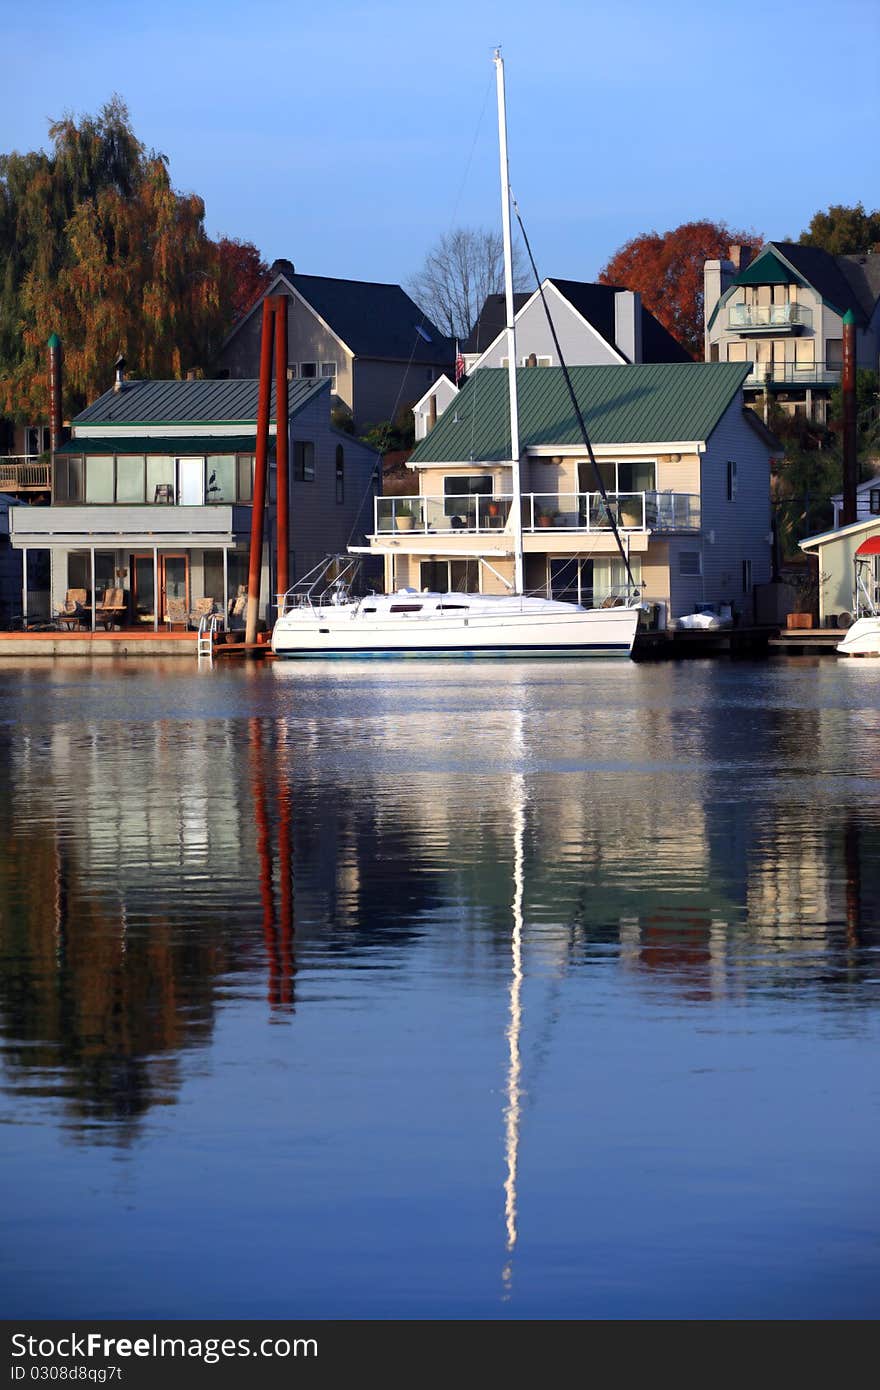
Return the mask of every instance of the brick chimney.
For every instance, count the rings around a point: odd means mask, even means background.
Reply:
[[[615,326],[614,332],[615,344],[631,363],[641,362],[643,356],[642,347],[642,310],[640,293],[627,290],[615,291],[614,300]]]
[[[745,269],[751,261],[753,256],[752,248],[738,244],[731,244],[728,248],[728,259],[732,265],[736,274]]]

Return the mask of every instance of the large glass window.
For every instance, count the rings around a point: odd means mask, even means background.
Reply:
[[[74,503],[83,501],[83,459],[79,456],[58,456],[55,461],[55,485],[53,497],[56,502],[67,502]]]
[[[114,499],[114,461],[113,456],[93,455],[86,457],[86,502],[97,504],[112,503]]]
[[[116,503],[140,504],[144,502],[144,457],[119,455],[116,460]]]
[[[230,503],[235,500],[236,462],[235,454],[228,455],[210,455],[207,459],[207,478],[206,499],[207,503]]]
[[[453,560],[443,559],[420,562],[420,587],[424,590],[437,593],[479,593],[479,562],[475,560]]]
[[[213,598],[218,611],[222,608],[223,596],[223,552],[219,551],[204,551],[203,556],[204,596]]]
[[[646,492],[655,490],[655,464],[651,462],[631,462],[617,464],[617,491],[621,493]]]
[[[446,517],[459,517],[462,524],[474,525],[476,518],[476,503],[470,500],[479,495],[491,496],[493,492],[493,478],[489,473],[478,475],[451,475],[444,477],[444,513]],[[453,526],[460,524],[453,521]]]
[[[173,503],[175,499],[175,462],[173,456],[153,455],[146,458],[146,474],[147,478],[146,499],[148,503]]]
[[[255,460],[254,455],[239,455],[237,461],[238,485],[238,501],[243,502],[251,502],[253,498],[253,483]]]

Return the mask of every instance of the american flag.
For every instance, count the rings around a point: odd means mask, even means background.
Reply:
[[[460,378],[464,375],[465,369],[465,365],[463,356],[460,350],[458,338],[456,341],[455,376],[455,384],[458,385]]]

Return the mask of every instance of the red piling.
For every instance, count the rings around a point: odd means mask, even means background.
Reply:
[[[264,519],[266,496],[269,428],[275,300],[271,297],[263,300],[256,450],[251,527],[245,642],[252,645],[256,641],[261,579]]]
[[[276,431],[277,573],[277,594],[284,595],[290,587],[289,568],[289,475],[288,452],[288,321],[287,316],[288,300],[286,295],[278,295],[276,299],[275,328]]]

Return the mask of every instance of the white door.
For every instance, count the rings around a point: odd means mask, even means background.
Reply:
[[[178,458],[177,462],[178,476],[178,505],[204,505],[204,458]]]

